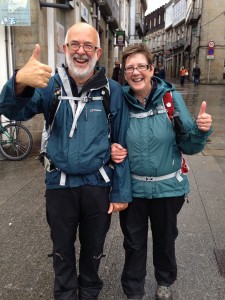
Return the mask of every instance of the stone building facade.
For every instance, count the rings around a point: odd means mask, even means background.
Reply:
[[[154,62],[155,66],[157,66],[159,61],[164,63],[164,56],[165,36],[165,26],[164,15],[165,9],[164,11],[164,6],[161,6],[161,7],[145,17],[145,29],[148,34],[146,35],[145,39],[149,46],[150,46],[151,50],[154,55]]]
[[[197,64],[201,70],[201,84],[225,84],[225,42],[224,38],[225,34],[225,27],[220,25],[225,23],[225,2],[222,0],[218,0],[216,4],[209,0],[172,0],[145,17],[145,39],[151,48],[154,54],[158,55],[163,53],[162,59],[166,67],[167,77],[179,77],[179,70],[183,64],[189,71],[189,79],[192,80],[192,70]],[[154,16],[164,14],[164,19],[160,18],[162,24],[156,24],[152,29],[150,22]],[[152,40],[154,40],[155,36],[160,36],[160,44],[158,41],[158,49],[155,50]],[[163,35],[165,39],[163,40]]]

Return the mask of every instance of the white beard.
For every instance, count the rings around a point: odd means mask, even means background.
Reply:
[[[89,57],[85,55],[79,56],[81,55],[76,54],[72,57],[68,54],[70,53],[66,53],[66,61],[69,69],[73,74],[76,77],[80,79],[84,79],[84,78],[89,76],[93,71],[95,67],[97,60],[97,55],[96,55],[91,59],[87,58]],[[88,59],[88,64],[86,68],[84,68],[76,66],[76,64],[73,60],[74,56],[76,58],[84,59]]]

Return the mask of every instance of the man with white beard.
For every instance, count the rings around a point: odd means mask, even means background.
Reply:
[[[50,227],[53,246],[53,265],[55,274],[54,295],[56,300],[96,300],[104,284],[98,275],[100,261],[103,256],[103,248],[106,235],[110,225],[111,213],[120,211],[126,208],[131,199],[130,176],[128,161],[112,165],[110,161],[110,142],[121,144],[125,148],[125,140],[128,123],[128,109],[123,98],[120,84],[110,79],[106,79],[104,70],[96,68],[96,64],[102,53],[98,33],[93,27],[85,23],[77,23],[68,30],[63,48],[66,58],[68,68],[59,68],[57,73],[51,78],[51,67],[41,63],[39,59],[41,49],[37,43],[32,56],[25,66],[18,71],[4,86],[0,98],[0,110],[8,119],[21,120],[28,120],[38,113],[43,113],[48,133],[44,163],[46,170],[46,200],[47,220]],[[76,270],[76,257],[75,244],[78,226],[80,244],[79,271]],[[109,113],[104,107],[106,100],[108,94]],[[55,102],[57,103],[54,115],[50,115]]]

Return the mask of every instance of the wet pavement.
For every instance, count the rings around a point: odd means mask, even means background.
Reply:
[[[210,141],[207,145],[203,151],[204,155],[225,156],[225,102],[225,86],[219,85],[199,85],[198,87],[194,87],[193,83],[189,82],[184,84],[184,88],[181,88],[178,83],[175,83],[176,89],[180,91],[183,96],[188,107],[193,117],[198,115],[199,110],[202,102],[204,99],[207,103],[207,107],[206,112],[211,114],[213,118],[213,126],[214,130],[212,135],[210,137]]]
[[[202,86],[194,87],[192,83],[185,83],[184,88],[180,88],[179,84],[175,83],[178,90],[182,93],[192,115],[197,116],[202,100],[207,100],[207,112],[212,113],[214,130],[203,152],[193,156],[186,156],[190,169],[188,176],[190,180],[191,192],[189,196],[189,203],[185,203],[178,220],[179,234],[176,246],[178,269],[178,279],[172,287],[174,300],[225,300],[225,173],[225,86]],[[44,178],[44,171],[35,156],[31,156],[25,160],[20,162],[0,161],[0,282],[0,300],[52,300],[53,276],[52,259],[47,256],[51,251],[51,244],[48,227],[45,219]],[[111,227],[108,233],[105,248],[106,257],[102,259],[100,274],[104,282],[104,287],[98,300],[125,300],[120,283],[120,276],[124,259],[124,253],[122,245],[123,238],[118,221],[118,215],[114,213]],[[148,270],[146,281],[146,293],[144,300],[153,300],[156,286],[152,264],[151,245],[151,232],[149,232],[149,247]]]

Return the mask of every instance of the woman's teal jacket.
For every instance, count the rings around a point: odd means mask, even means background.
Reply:
[[[133,197],[146,198],[150,199],[154,198],[171,197],[186,195],[189,191],[189,183],[186,175],[182,174],[167,179],[157,180],[158,176],[163,176],[174,173],[181,169],[182,159],[182,154],[192,155],[198,153],[204,148],[206,141],[212,130],[208,132],[204,132],[198,129],[195,120],[193,120],[188,110],[180,93],[175,90],[174,86],[154,76],[153,81],[156,88],[155,92],[145,108],[142,107],[134,96],[129,86],[125,84],[123,87],[125,98],[128,104],[130,112],[133,113],[131,117],[126,139],[127,143],[130,167],[132,176],[132,191]],[[164,108],[163,97],[165,93],[171,91],[175,110],[175,115],[179,116],[181,133],[178,134],[175,126],[169,119],[167,113],[157,113],[160,109]],[[135,117],[133,116],[148,111],[154,112],[147,117]],[[146,181],[145,177],[149,178]]]

